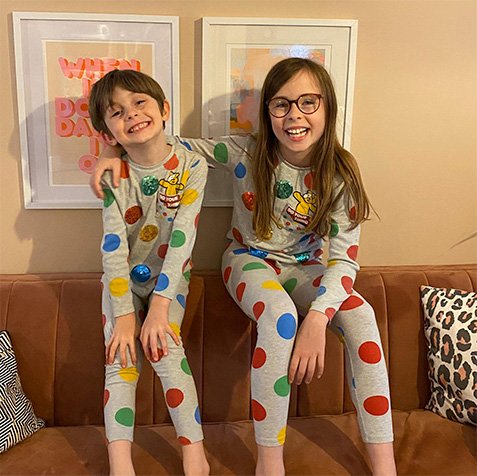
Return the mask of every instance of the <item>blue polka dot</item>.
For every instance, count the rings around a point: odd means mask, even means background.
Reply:
[[[234,171],[235,176],[240,179],[246,176],[246,168],[243,164],[242,162],[239,162],[235,168]]]
[[[103,250],[106,252],[111,252],[119,248],[121,242],[120,237],[116,234],[106,234],[104,237]]]
[[[173,218],[172,217],[168,217],[167,220],[167,221],[172,222],[173,220]]]
[[[151,271],[149,267],[147,265],[141,264],[137,265],[131,270],[130,275],[134,282],[141,283],[147,282],[150,279],[151,275]]]
[[[184,295],[180,294],[179,293],[176,297],[177,300],[181,305],[185,310],[186,300],[186,299]]]
[[[233,254],[238,255],[246,253],[248,253],[249,250],[245,248],[243,248],[239,249],[233,250]]]
[[[342,327],[338,326],[337,327],[337,328],[344,338],[345,334],[344,329]]]
[[[304,235],[299,241],[301,243],[308,240],[312,235],[313,234],[306,234],[308,235]]]
[[[201,425],[201,418],[200,414],[199,407],[196,407],[196,408],[194,415],[195,419],[199,425],[200,423]]]
[[[264,259],[267,257],[268,253],[268,252],[261,250],[256,249],[254,248],[250,248],[249,254],[256,257]]]
[[[352,387],[356,389],[356,384],[355,379],[356,378],[352,377]]]
[[[293,315],[289,313],[285,313],[278,319],[277,324],[277,331],[280,336],[285,339],[290,339],[295,336],[296,328],[296,321]]]
[[[191,168],[195,168],[200,162],[200,160],[198,160],[192,164],[191,167]]]
[[[317,297],[321,296],[325,294],[327,290],[325,286],[320,286],[318,289],[317,293]]]
[[[191,146],[188,142],[184,140],[180,140],[180,143],[185,146],[188,150],[192,151],[192,147]]]
[[[157,285],[156,283],[155,291],[162,291],[166,289],[169,285],[169,280],[168,276],[162,273],[158,276]]]

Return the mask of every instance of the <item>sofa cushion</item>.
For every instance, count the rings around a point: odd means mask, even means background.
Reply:
[[[44,426],[44,421],[36,417],[31,403],[25,395],[23,391],[18,373],[15,355],[10,338],[7,332],[4,330],[0,332],[0,453],[5,451],[21,441],[27,438]]]
[[[429,286],[421,286],[421,296],[424,312],[424,328],[428,346],[429,377],[431,385],[431,396],[426,408],[442,416],[455,421],[477,425],[477,373],[472,371],[477,364],[477,293],[447,288],[437,288]]]

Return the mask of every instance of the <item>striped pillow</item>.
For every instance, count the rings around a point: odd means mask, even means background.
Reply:
[[[22,388],[17,370],[17,365],[10,338],[6,330],[0,331],[0,453],[4,452],[19,442],[25,439],[41,428],[45,426],[45,422],[35,416],[32,405],[25,395]]]

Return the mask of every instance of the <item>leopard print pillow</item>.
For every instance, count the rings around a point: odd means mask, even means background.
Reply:
[[[424,313],[424,330],[428,345],[428,351],[429,377],[431,385],[431,397],[426,408],[450,420],[477,425],[477,293],[452,289],[435,288],[428,286],[421,286],[421,297]]]

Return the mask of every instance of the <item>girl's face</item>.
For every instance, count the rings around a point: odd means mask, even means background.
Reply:
[[[279,149],[284,159],[288,162],[294,165],[304,167],[310,166],[310,160],[309,153],[318,140],[322,137],[325,126],[325,108],[323,102],[322,98],[319,109],[311,114],[305,114],[300,111],[295,103],[291,105],[291,109],[285,117],[277,118],[270,114],[271,125],[274,133],[279,143]],[[299,72],[277,91],[277,92],[271,99],[279,97],[283,97],[289,100],[295,100],[304,94],[312,93],[317,94],[321,94],[321,88],[315,79],[309,72],[304,70]]]

